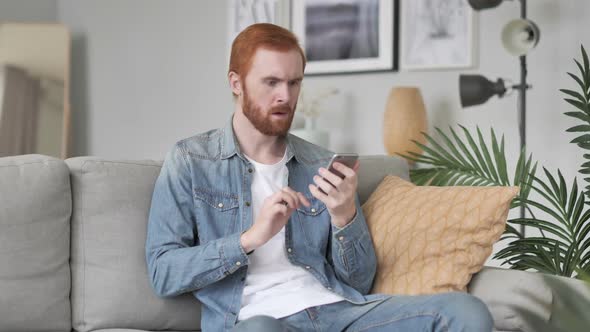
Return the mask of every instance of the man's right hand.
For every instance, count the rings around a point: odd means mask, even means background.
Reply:
[[[303,194],[285,186],[283,189],[273,194],[265,199],[257,218],[251,228],[242,234],[240,240],[242,246],[245,252],[249,252],[261,246],[271,239],[275,235],[285,226],[293,212],[302,204],[309,208],[310,203]]]

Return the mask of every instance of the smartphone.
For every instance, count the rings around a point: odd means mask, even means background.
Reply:
[[[335,153],[331,159],[327,167],[326,167],[328,170],[341,178],[344,178],[345,176],[334,168],[333,165],[336,161],[343,164],[352,169],[359,156],[355,153]]]

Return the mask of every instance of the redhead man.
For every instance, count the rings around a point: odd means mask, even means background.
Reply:
[[[225,126],[179,141],[168,154],[156,183],[150,212],[146,248],[149,277],[158,296],[171,296],[191,292],[202,304],[201,328],[205,331],[366,331],[492,331],[492,320],[486,305],[468,294],[455,293],[427,296],[394,296],[383,294],[369,294],[376,269],[376,258],[370,235],[356,193],[358,163],[352,168],[336,163],[335,168],[346,176],[342,179],[324,168],[333,153],[305,141],[288,133],[294,115],[304,73],[305,57],[295,37],[290,31],[271,24],[254,24],[240,33],[233,42],[228,75],[229,84],[235,100],[234,112]]]

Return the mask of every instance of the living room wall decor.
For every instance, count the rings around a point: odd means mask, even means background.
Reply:
[[[305,50],[307,57],[306,75],[329,74],[339,74],[361,72],[388,71],[396,69],[396,30],[397,1],[385,0],[354,0],[338,3],[327,0],[298,0],[292,1],[291,18],[291,26],[293,31],[298,37]]]
[[[288,28],[289,26],[289,4],[288,0],[229,0],[228,27],[228,50],[231,49],[231,45],[234,39],[243,29],[252,24],[259,23],[273,23]]]
[[[475,52],[475,46],[474,31],[476,27],[475,14],[466,1],[462,0],[432,1],[424,0],[402,0],[401,5],[400,25],[401,41],[401,70],[464,68],[474,66]]]

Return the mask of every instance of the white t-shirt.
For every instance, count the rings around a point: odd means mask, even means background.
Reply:
[[[237,320],[243,320],[256,315],[267,315],[276,318],[282,318],[313,306],[337,302],[345,299],[339,295],[328,290],[309,272],[302,267],[291,264],[287,257],[285,245],[285,226],[273,238],[249,255],[249,264],[242,299],[242,306]],[[272,165],[261,164],[247,157],[254,167],[252,186],[253,220],[255,221],[264,199],[288,185],[288,170],[286,166],[286,154],[280,162]]]

